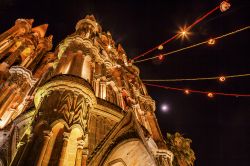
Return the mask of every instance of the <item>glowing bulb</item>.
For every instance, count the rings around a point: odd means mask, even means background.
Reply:
[[[158,58],[160,61],[164,59],[164,57],[161,53],[158,57]]]
[[[158,48],[158,50],[162,50],[163,49],[163,45],[159,45]]]
[[[186,31],[182,31],[181,33],[184,37],[187,33]]]
[[[190,34],[192,33],[188,32],[188,29],[184,28],[180,28],[179,35],[183,38],[187,38],[189,34]]]
[[[221,76],[220,78],[219,76],[219,81],[222,82],[223,82],[227,79],[223,76]]]
[[[188,95],[189,93],[190,95],[190,91],[187,89],[183,92]]]
[[[213,93],[210,92],[206,95],[211,98],[214,97]]]
[[[213,39],[209,39],[208,42],[209,45],[214,45],[215,44],[215,40]]]
[[[108,49],[111,49],[112,48],[111,45],[108,45]]]
[[[226,1],[222,1],[224,2],[221,2],[220,7],[221,12],[224,12],[228,10],[231,6],[232,5],[228,2]]]

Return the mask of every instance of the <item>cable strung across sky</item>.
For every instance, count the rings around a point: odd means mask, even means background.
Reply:
[[[186,28],[181,30],[183,31],[179,32],[181,33],[178,33],[169,39],[158,45],[149,50],[142,54],[131,59],[133,60],[131,61],[135,61],[135,60],[140,58],[154,51],[155,50],[159,49],[161,50],[163,49],[163,45],[164,45],[181,36],[185,36],[188,31],[203,20],[213,13],[219,9],[222,11],[220,12],[224,12],[229,9],[231,5],[228,2],[224,1],[222,2],[221,3],[221,4],[217,6],[213,9],[208,12],[204,15],[198,19]]]
[[[193,78],[189,78],[173,79],[142,79],[142,81],[149,82],[174,82],[189,81],[196,81],[211,80],[219,80],[220,82],[224,82],[226,79],[231,78],[245,77],[250,76],[250,74],[240,74],[236,75],[231,75],[225,76],[209,77]]]
[[[197,47],[204,44],[209,44],[209,43],[211,39],[209,40],[208,40],[192,45],[179,49],[169,52],[168,52],[164,54],[160,54],[161,58],[162,57],[173,54],[179,52],[192,48]],[[248,30],[250,27],[250,26],[245,26],[247,27],[242,28],[226,34],[216,37],[211,40],[215,40],[213,41],[220,39],[221,39],[234,34],[241,32],[245,30]],[[159,58],[159,55],[149,58],[147,58],[140,60],[134,62],[134,63],[138,63],[146,61],[153,59]]]
[[[209,97],[211,98],[215,96],[214,95],[228,96],[235,97],[250,97],[250,94],[245,94],[229,93],[216,92],[206,91],[194,90],[182,88],[170,87],[161,85],[153,84],[144,83],[145,85],[155,87],[162,88],[168,90],[181,91],[188,95],[188,94],[192,93],[205,94]]]

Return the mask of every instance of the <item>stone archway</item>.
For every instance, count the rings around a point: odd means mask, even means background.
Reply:
[[[141,141],[142,140],[136,139],[131,139],[121,143],[111,151],[111,152],[104,164],[104,166],[149,166],[156,166],[155,162],[152,155],[149,153]]]

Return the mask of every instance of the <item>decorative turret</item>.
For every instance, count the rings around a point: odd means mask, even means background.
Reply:
[[[7,117],[3,126],[4,127],[23,112],[28,111],[34,102],[33,120],[27,130],[19,141],[21,143],[11,161],[11,165],[37,165],[84,166],[88,165],[95,166],[126,165],[130,166],[135,165],[152,165],[171,166],[172,153],[168,151],[161,134],[154,112],[156,108],[154,100],[149,96],[145,87],[139,77],[140,72],[138,68],[128,61],[126,53],[122,46],[115,43],[110,32],[104,32],[92,14],[76,23],[76,31],[61,42],[56,48],[54,52],[48,52],[52,47],[52,36],[44,37],[47,29],[46,24],[31,29],[27,32],[14,38],[14,43],[2,57],[2,64],[0,64],[0,70],[6,73],[7,80],[3,80],[1,89],[3,94],[0,99],[0,117]]]
[[[11,28],[0,36],[0,43],[5,43],[0,52],[0,93],[2,94],[0,97],[0,129],[3,128],[12,121],[23,112],[27,109],[28,105],[31,103],[30,98],[32,98],[34,91],[38,81],[42,77],[41,73],[40,75],[36,74],[36,79],[34,76],[37,67],[36,66],[42,59],[46,52],[52,48],[52,37],[44,38],[48,25],[46,24],[33,28],[32,29],[32,24],[33,20],[18,19],[15,24],[15,26]],[[42,71],[46,73],[46,70]]]

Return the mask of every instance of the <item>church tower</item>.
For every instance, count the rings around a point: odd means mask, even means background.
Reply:
[[[148,94],[146,89],[139,77],[139,69],[127,60],[126,53],[120,44],[116,45],[109,32],[104,32],[93,16],[89,15],[84,19],[77,22],[75,32],[67,37],[56,47],[54,52],[48,52],[52,47],[52,37],[45,37],[47,24],[32,28],[32,20],[17,20],[17,24],[0,36],[0,56],[1,60],[0,69],[1,75],[0,118],[0,134],[6,134],[0,146],[0,154],[5,157],[0,157],[0,165],[30,165],[45,166],[49,165],[74,166],[172,166],[173,154],[167,149],[155,116],[155,102]]]

